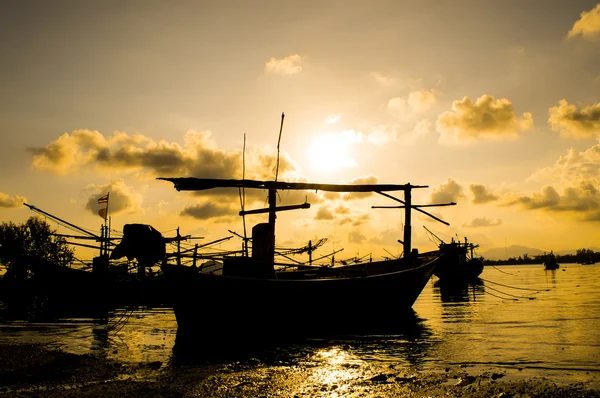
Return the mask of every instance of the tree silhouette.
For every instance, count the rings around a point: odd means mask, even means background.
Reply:
[[[55,232],[46,221],[38,217],[30,217],[25,223],[17,225],[11,222],[0,224],[0,263],[7,267],[5,278],[26,279],[31,270],[31,266],[33,262],[41,260],[60,266],[67,266],[74,258],[73,250],[69,246],[63,237],[56,236]]]

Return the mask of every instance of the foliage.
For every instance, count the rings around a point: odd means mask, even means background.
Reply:
[[[26,273],[32,259],[42,259],[57,265],[64,266],[68,265],[74,258],[73,250],[69,247],[65,239],[55,235],[56,230],[53,230],[49,224],[44,220],[38,217],[31,217],[24,223],[18,225],[11,222],[0,224],[0,263],[6,266],[8,269],[7,273]]]
[[[576,254],[555,255],[555,258],[558,263],[579,263],[586,264],[600,262],[600,252],[595,252],[590,249],[582,249],[577,249]],[[542,264],[544,261],[544,254],[540,255],[530,256],[527,253],[522,256],[516,257],[512,257],[506,260],[485,260],[485,264],[506,265],[529,264]]]

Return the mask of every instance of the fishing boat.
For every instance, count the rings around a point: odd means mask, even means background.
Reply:
[[[424,227],[431,236],[436,239],[441,257],[440,263],[434,271],[434,275],[441,280],[449,283],[475,281],[483,271],[484,267],[483,257],[476,257],[474,251],[478,246],[468,241],[466,236],[464,242],[458,241],[453,238],[449,244],[445,242],[426,227]]]
[[[178,326],[178,334],[185,333],[196,338],[204,337],[221,339],[229,337],[234,340],[305,334],[333,327],[342,327],[383,317],[394,318],[410,309],[429,280],[441,258],[437,253],[421,254],[411,247],[411,209],[432,205],[412,205],[411,189],[427,187],[418,185],[366,184],[361,185],[308,183],[272,181],[183,178],[159,178],[173,183],[177,191],[200,191],[218,188],[259,189],[268,191],[268,209],[241,210],[239,215],[268,213],[268,222],[256,224],[252,229],[252,251],[248,256],[224,256],[222,274],[206,273],[194,268],[165,263],[162,270],[173,283],[173,306]],[[388,196],[385,192],[400,191],[404,193],[403,207],[405,212],[404,241],[404,254],[401,258],[378,261],[371,260],[337,267],[310,265],[303,266],[293,271],[279,269],[280,264],[275,261],[275,221],[277,212],[310,208],[310,203],[288,206],[276,206],[276,194],[277,190],[302,190],[336,192],[373,192]]]
[[[559,268],[560,267],[556,260],[556,257],[552,251],[548,254],[544,253],[544,258],[543,265],[545,270],[555,270]]]

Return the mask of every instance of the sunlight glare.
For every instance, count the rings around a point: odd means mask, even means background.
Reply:
[[[315,170],[321,172],[330,173],[339,171],[344,168],[356,167],[359,164],[349,155],[349,147],[353,144],[362,142],[362,134],[351,130],[336,134],[325,134],[318,137],[308,149],[308,153],[311,167]]]

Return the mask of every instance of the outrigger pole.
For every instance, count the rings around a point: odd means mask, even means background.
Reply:
[[[399,242],[403,244],[404,256],[406,258],[410,258],[412,249],[411,244],[412,237],[411,234],[411,210],[414,209],[446,225],[449,225],[449,223],[419,208],[424,207],[435,207],[456,205],[456,203],[452,202],[440,204],[414,205],[412,204],[411,189],[409,188],[404,191],[405,195],[404,201],[387,194],[380,191],[374,191],[377,193],[398,202],[402,204],[402,206],[372,206],[372,208],[405,208],[404,240]],[[408,184],[410,188],[410,184]]]
[[[26,206],[31,209],[31,210],[49,217],[77,230],[90,236],[97,239],[101,239],[99,238],[101,237],[93,233],[75,225],[42,210],[32,205],[26,203],[22,203]]]

